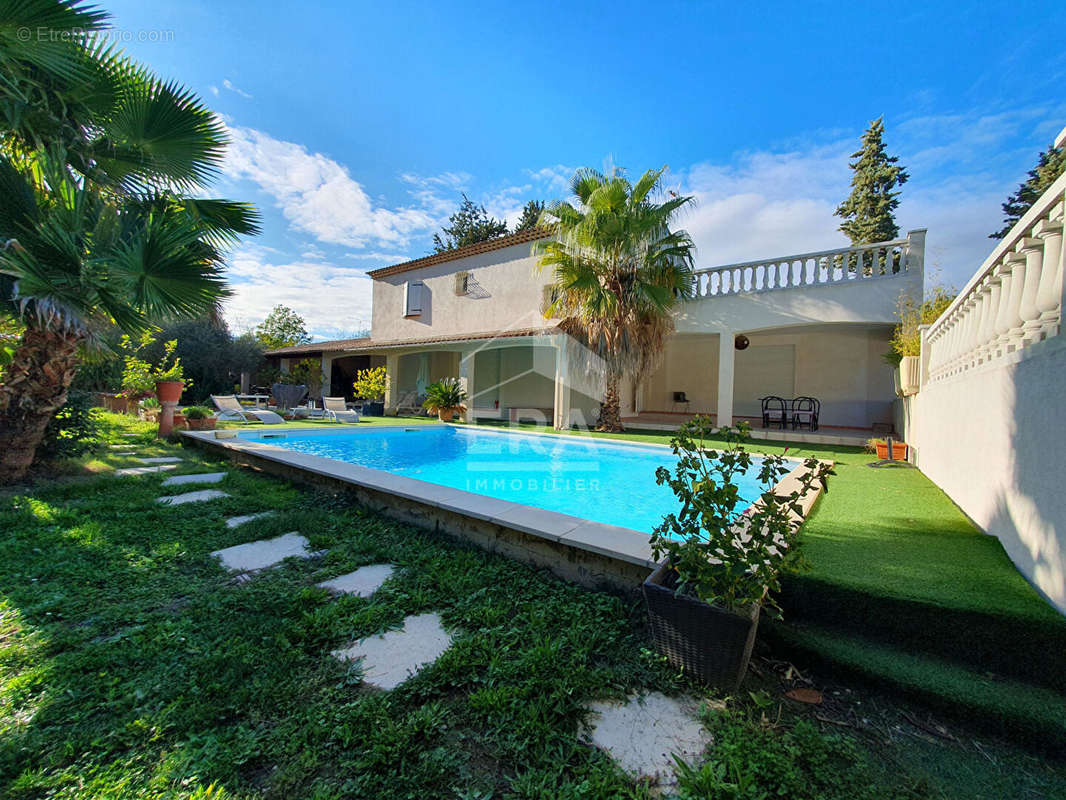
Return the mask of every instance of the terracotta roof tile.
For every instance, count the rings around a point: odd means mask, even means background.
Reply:
[[[375,279],[464,258],[546,238],[550,235],[547,229],[536,227],[453,250],[370,271],[366,274]]]

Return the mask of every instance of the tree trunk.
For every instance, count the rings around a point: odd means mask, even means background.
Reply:
[[[619,395],[618,390],[619,378],[615,376],[608,376],[606,383],[603,399],[601,403],[599,417],[596,430],[604,432],[621,432],[623,428],[621,420]]]
[[[0,386],[0,484],[12,483],[21,479],[31,465],[46,428],[53,415],[66,401],[68,388],[76,372],[78,347],[82,340],[80,334],[55,332],[29,327],[24,333],[12,361],[5,370],[4,381]]]

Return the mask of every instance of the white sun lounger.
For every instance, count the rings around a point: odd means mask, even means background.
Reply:
[[[344,397],[322,397],[326,417],[334,422],[347,423],[358,423],[360,419],[360,413],[346,408]]]
[[[235,395],[221,396],[211,395],[211,399],[219,410],[215,417],[219,420],[240,420],[247,424],[254,420],[267,424],[283,424],[284,420],[281,416],[271,411],[260,409],[242,407]]]

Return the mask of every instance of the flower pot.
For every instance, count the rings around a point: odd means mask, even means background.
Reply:
[[[676,573],[665,561],[645,581],[642,588],[648,610],[652,639],[656,650],[674,666],[682,669],[709,685],[731,693],[738,688],[746,672],[755,639],[760,609],[756,603],[745,612],[737,612],[705,603],[694,597],[676,594]]]
[[[903,396],[910,396],[915,394],[919,391],[920,377],[920,359],[916,356],[904,356],[901,360],[899,367],[899,393]]]
[[[893,441],[892,454],[892,459],[905,461],[907,458],[908,445],[905,443]],[[887,442],[878,442],[876,445],[876,453],[879,460],[886,460],[889,458]]]
[[[455,411],[454,409],[439,409],[438,412],[438,419],[442,422],[450,422],[453,420]]]
[[[161,404],[169,402],[177,403],[179,401],[184,388],[184,381],[158,381],[156,384],[156,394],[157,398]]]
[[[217,421],[215,417],[204,417],[206,418],[194,419],[186,419],[186,424],[189,430],[214,430],[216,426]]]
[[[384,402],[364,402],[362,406],[362,415],[369,417],[384,417]]]
[[[186,423],[186,419],[183,413],[175,411],[173,415],[173,425],[175,428],[183,425]]]

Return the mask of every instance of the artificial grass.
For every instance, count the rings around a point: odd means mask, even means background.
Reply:
[[[805,624],[789,626],[774,625],[764,632],[794,651],[827,663],[836,671],[841,670],[874,683],[879,687],[890,686],[970,724],[997,733],[1008,731],[1037,747],[1059,753],[1066,752],[1066,699],[1061,692],[1032,686],[1028,683],[999,679],[936,658]]]

